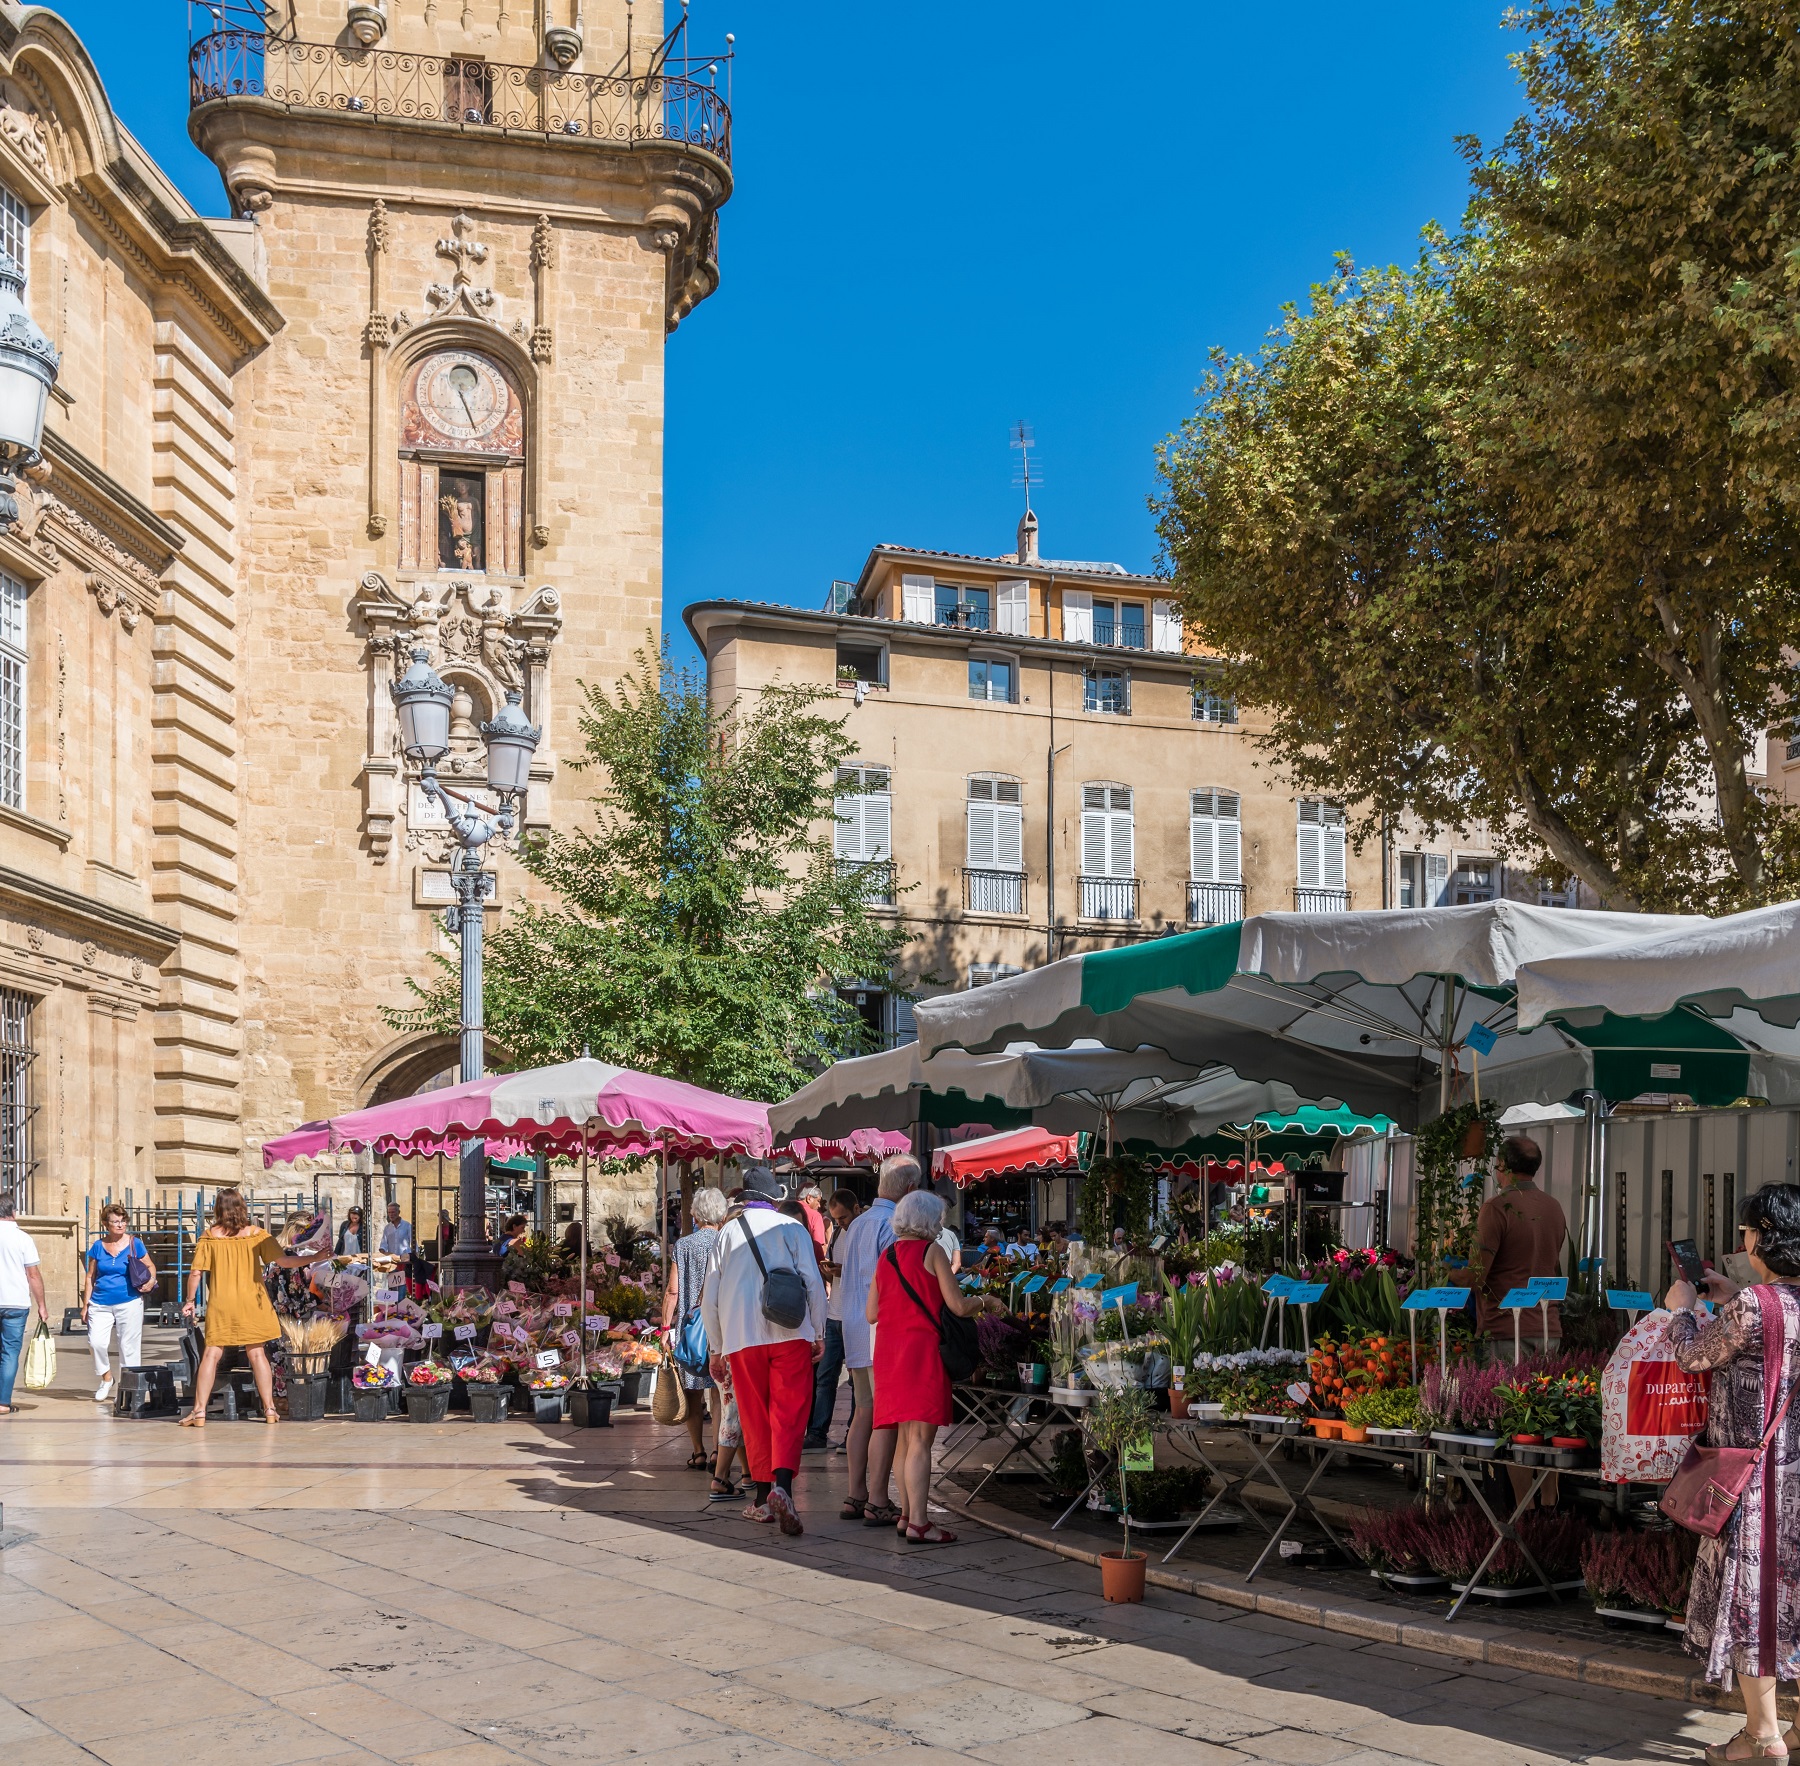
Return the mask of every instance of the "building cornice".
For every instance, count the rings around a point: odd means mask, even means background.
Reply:
[[[1096,662],[1188,677],[1217,664],[1218,658],[1186,652],[1177,653],[1132,649],[1024,635],[984,632],[734,600],[709,600],[689,604],[682,617],[704,655],[712,632],[724,625],[753,625],[768,629],[863,636],[891,643],[900,641],[956,651],[994,649],[1052,660]]]
[[[60,918],[89,933],[99,933],[137,945],[157,960],[181,944],[180,933],[149,917],[98,900],[49,881],[0,866],[0,901],[23,903]]]
[[[988,572],[1001,581],[1025,579],[1071,586],[1105,586],[1115,591],[1124,589],[1170,596],[1174,586],[1165,578],[1081,567],[1079,563],[1042,559],[1019,562],[1016,557],[975,555],[921,550],[887,543],[872,547],[855,585],[859,595],[867,586],[876,567],[885,561],[905,566],[942,567],[963,576],[972,571]]]

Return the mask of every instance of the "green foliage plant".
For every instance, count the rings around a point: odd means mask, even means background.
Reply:
[[[1478,1106],[1471,1102],[1454,1106],[1420,1127],[1415,1137],[1413,1152],[1415,1180],[1414,1229],[1418,1286],[1438,1285],[1448,1272],[1447,1258],[1456,1257],[1468,1262],[1475,1250],[1475,1226],[1483,1200],[1486,1174],[1500,1143],[1498,1111],[1491,1102]],[[1478,1160],[1466,1162],[1461,1154],[1466,1135],[1479,1122],[1484,1132],[1484,1151]]]
[[[1084,1175],[1077,1204],[1078,1225],[1092,1255],[1109,1251],[1115,1226],[1123,1226],[1129,1246],[1143,1246],[1148,1240],[1156,1201],[1157,1178],[1140,1160],[1121,1154],[1095,1156]]]
[[[1148,1390],[1134,1384],[1101,1390],[1084,1414],[1083,1425],[1089,1441],[1098,1451],[1117,1457],[1120,1510],[1124,1525],[1123,1556],[1131,1557],[1129,1493],[1125,1468],[1126,1449],[1152,1432],[1154,1409]]]

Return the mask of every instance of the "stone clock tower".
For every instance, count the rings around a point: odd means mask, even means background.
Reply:
[[[399,1038],[380,1019],[446,949],[447,833],[398,752],[388,686],[415,642],[456,691],[450,772],[481,773],[479,725],[514,687],[545,734],[534,763],[525,826],[571,825],[589,789],[564,766],[577,750],[581,683],[610,684],[660,623],[664,338],[716,284],[716,211],[730,193],[729,116],[716,70],[686,61],[680,28],[665,37],[655,0],[273,0],[242,29],[212,24],[193,49],[192,137],[219,167],[238,214],[254,220],[267,290],[286,323],[237,383],[240,518],[235,622],[236,682],[193,680],[193,692],[236,695],[241,950],[216,952],[221,1063],[242,1057],[242,1122],[248,1169],[263,1138],[312,1117],[411,1091],[454,1063],[454,1042]],[[499,912],[518,900],[523,875],[500,858]]]

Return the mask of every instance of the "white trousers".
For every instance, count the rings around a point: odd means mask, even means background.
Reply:
[[[115,1322],[118,1330],[121,1370],[140,1364],[144,1306],[142,1299],[135,1299],[123,1304],[110,1306],[90,1303],[88,1322],[88,1341],[93,1356],[95,1376],[103,1380],[110,1376],[109,1350]]]

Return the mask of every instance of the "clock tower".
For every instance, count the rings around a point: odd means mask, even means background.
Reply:
[[[239,945],[215,951],[214,1017],[222,1082],[238,1081],[247,1172],[263,1139],[306,1120],[415,1090],[455,1066],[455,1039],[397,1035],[383,1020],[447,951],[448,831],[399,752],[389,686],[417,643],[455,693],[447,784],[480,780],[480,726],[515,688],[542,735],[524,809],[526,831],[576,825],[591,787],[572,774],[583,685],[607,687],[660,628],[664,339],[717,284],[717,211],[732,189],[724,61],[688,57],[684,22],[665,32],[656,0],[272,0],[244,14],[205,8],[191,54],[193,139],[217,163],[284,326],[236,385],[239,531],[218,537],[238,558],[235,621],[196,634],[172,667],[190,670],[191,691],[234,698],[237,747],[216,769],[238,805]],[[503,853],[495,913],[511,912],[527,885]]]

